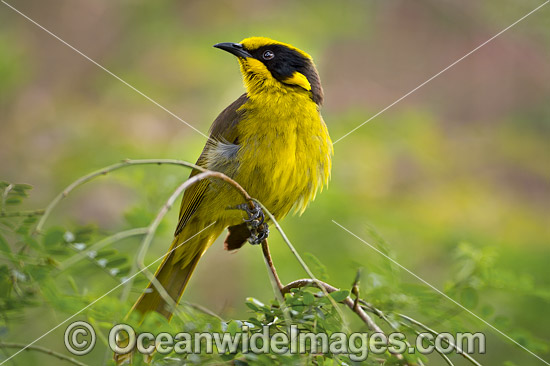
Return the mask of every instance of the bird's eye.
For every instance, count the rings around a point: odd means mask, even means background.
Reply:
[[[263,54],[263,56],[262,56],[264,60],[270,60],[274,58],[275,57],[274,53],[270,50],[266,50]]]

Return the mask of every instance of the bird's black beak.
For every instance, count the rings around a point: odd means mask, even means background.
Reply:
[[[253,57],[252,56],[249,52],[244,49],[242,44],[238,43],[224,42],[226,43],[219,43],[213,46],[213,47],[221,49],[226,51],[238,57],[244,58],[251,57]]]

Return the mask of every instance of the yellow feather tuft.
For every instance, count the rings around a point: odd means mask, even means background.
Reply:
[[[302,73],[295,71],[292,76],[288,78],[283,80],[284,83],[289,84],[295,85],[299,86],[308,91],[311,91],[311,86],[307,78]]]

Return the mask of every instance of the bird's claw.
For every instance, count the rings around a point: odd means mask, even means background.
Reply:
[[[249,229],[251,233],[251,236],[247,239],[250,244],[255,245],[262,243],[269,235],[269,229],[267,223],[264,223],[255,229]]]
[[[248,219],[243,220],[247,223],[248,230],[249,229],[251,234],[249,238],[247,239],[249,243],[255,245],[259,244],[268,237],[269,233],[269,229],[267,223],[265,223],[265,216],[260,206],[256,205],[252,208],[247,204],[242,204],[237,206],[237,208],[245,211],[248,215]]]
[[[243,221],[249,224],[247,225],[253,228],[256,229],[263,224],[265,220],[265,216],[260,206],[256,205],[252,208],[247,204],[242,204],[237,206],[237,208],[245,211],[248,215],[248,218]]]

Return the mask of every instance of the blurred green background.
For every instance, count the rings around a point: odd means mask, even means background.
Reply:
[[[459,244],[468,243],[474,248],[493,248],[495,266],[515,273],[541,293],[550,289],[550,143],[550,6],[546,6],[335,145],[334,165],[330,187],[321,193],[302,217],[288,217],[282,225],[300,253],[310,253],[326,266],[326,274],[333,285],[349,287],[359,266],[367,273],[384,261],[379,254],[332,223],[333,219],[370,242],[373,229],[386,240],[396,261],[442,290],[457,268],[452,265]],[[334,141],[339,138],[543,2],[530,0],[480,1],[234,1],[35,1],[11,0],[12,5],[204,133],[219,112],[244,91],[236,60],[211,45],[255,35],[267,36],[303,48],[315,58],[327,97],[322,112]],[[195,162],[206,139],[3,4],[0,8],[0,179],[35,186],[27,208],[42,208],[64,187],[83,174],[127,158],[174,158]],[[132,167],[79,189],[57,209],[54,223],[94,223],[107,234],[133,224],[132,217],[152,217],[188,172],[182,168],[164,167]],[[205,254],[185,294],[185,300],[200,303],[225,317],[245,316],[244,297],[251,296],[267,301],[273,296],[259,248],[247,245],[236,253],[224,253],[220,240]],[[474,313],[485,303],[496,309],[489,321],[502,314],[510,318],[507,330],[522,326],[544,343],[550,342],[549,298],[522,294],[521,287],[510,290],[504,282],[501,287],[481,292]],[[489,353],[479,358],[486,365],[499,365],[508,359],[519,365],[537,365],[541,362],[472,318],[472,331],[486,331]],[[67,316],[41,308],[12,323],[16,341],[29,342]],[[270,239],[275,262],[283,282],[306,276],[274,230]],[[166,218],[148,256],[149,263],[164,253],[169,245],[177,209]],[[89,288],[107,290],[117,284],[110,277],[89,271]],[[61,329],[39,342],[62,352]],[[119,250],[132,254],[138,242],[116,244]],[[25,355],[14,365],[33,364],[33,356]],[[403,281],[420,284],[414,278],[402,272]],[[550,359],[548,349],[539,351],[541,358]]]

